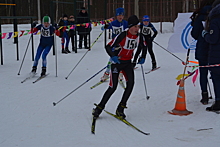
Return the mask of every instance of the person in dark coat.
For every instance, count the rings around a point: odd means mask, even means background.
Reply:
[[[89,34],[91,30],[91,26],[90,25],[87,29],[85,26],[77,26],[77,29],[79,37],[79,47],[81,50],[82,46],[82,42],[84,39],[84,46],[87,50],[89,48],[87,44],[87,37]],[[90,23],[89,17],[87,11],[86,12],[85,7],[82,7],[80,12],[79,13],[77,17],[77,24],[81,24],[82,25],[84,23]]]
[[[202,36],[202,32],[204,29],[204,23],[207,19],[208,15],[212,8],[212,3],[215,1],[213,0],[204,0],[201,2],[201,6],[195,11],[191,17],[192,21],[191,25],[192,25],[193,28],[192,29],[191,34],[194,39],[197,40],[196,48],[195,53],[195,59],[199,61],[199,65],[202,66],[208,65],[208,57],[209,47],[209,43],[205,41],[205,40]],[[199,68],[200,76],[200,85],[202,94],[202,98],[200,101],[201,103],[205,105],[208,104],[209,99],[207,86],[208,84],[208,68]]]
[[[72,51],[74,51],[75,41],[74,42],[75,38],[75,28],[71,28],[74,24],[75,26],[75,20],[73,15],[70,15],[69,20],[70,28],[69,32],[69,36],[71,40],[72,44]]]
[[[206,26],[206,30],[203,31],[202,34],[207,42],[209,43],[209,52],[208,61],[209,65],[211,65],[220,64],[220,0],[216,0],[213,4],[213,8],[210,12],[208,16],[208,20]],[[211,107],[207,107],[206,110],[209,111],[220,111],[220,66],[216,66],[214,67],[210,67],[211,75],[214,89],[215,97],[215,102]]]

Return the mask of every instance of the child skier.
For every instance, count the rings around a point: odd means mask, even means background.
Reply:
[[[42,69],[41,76],[44,76],[46,73],[46,68],[47,62],[46,58],[54,42],[54,38],[53,37],[55,30],[55,29],[51,24],[50,25],[51,21],[49,16],[44,16],[42,20],[42,24],[39,25],[34,28],[33,28],[32,32],[37,32],[39,29],[41,32],[41,34],[39,46],[38,46],[35,58],[33,65],[32,71],[30,72],[35,73],[36,73],[38,62],[41,55],[42,53]]]
[[[62,50],[61,52],[65,54],[70,53],[71,53],[68,48],[70,38],[69,40],[68,30],[69,31],[67,27],[69,24],[70,26],[69,20],[68,22],[68,17],[65,13],[62,18],[60,20],[58,24],[59,27],[63,27],[61,30],[60,34],[61,40]],[[65,45],[65,40],[66,40],[66,44]],[[65,49],[64,47],[65,46]]]
[[[156,68],[157,67],[156,62],[155,56],[153,50],[153,45],[152,43],[154,39],[157,35],[158,32],[157,31],[153,25],[154,24],[150,23],[150,17],[148,15],[144,15],[146,16],[143,16],[142,22],[140,26],[141,31],[140,31],[141,33],[144,37],[147,43],[148,49],[148,51],[151,57],[152,63],[152,70]],[[152,30],[154,34],[152,36]]]
[[[128,28],[128,22],[122,19],[124,19],[124,8],[117,8],[116,11],[116,20],[112,21],[111,23],[107,24],[101,28],[103,29],[101,30],[107,29],[111,29],[112,31],[112,39],[115,38],[115,37],[126,29]],[[102,78],[101,76],[101,81],[106,81],[109,77],[110,68],[112,67],[108,66],[103,76]],[[111,50],[115,51],[120,49],[120,46],[118,45]],[[121,80],[123,79],[123,75],[121,72],[119,78]],[[110,59],[108,64],[111,64],[112,62],[112,60]]]
[[[138,50],[141,50],[142,54],[139,60],[138,64],[143,64],[145,61],[146,54],[147,50],[147,48],[144,43],[144,37],[140,34],[138,33],[139,27],[139,21],[136,15],[135,15],[128,17],[128,25],[129,29],[121,33],[114,38],[106,47],[106,51],[111,58],[112,62],[110,76],[110,82],[109,87],[104,94],[102,99],[100,103],[95,108],[92,113],[94,117],[98,117],[101,113],[110,97],[115,91],[117,87],[118,81],[119,72],[122,70],[124,71],[127,78],[126,88],[123,94],[121,101],[118,106],[116,111],[116,115],[122,118],[125,118],[124,110],[126,107],[127,102],[131,93],[133,89],[134,83],[134,67],[132,61],[133,52],[138,45],[139,43],[139,47]],[[120,49],[116,51],[112,51],[112,48],[117,47],[119,44],[121,47]]]

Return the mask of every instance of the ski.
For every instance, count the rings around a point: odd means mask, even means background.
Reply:
[[[49,75],[49,73],[45,75],[39,77],[34,81],[32,82],[35,83],[46,77],[48,75]]]
[[[125,89],[126,87],[123,81],[121,80],[118,81],[122,88]]]
[[[29,79],[33,78],[36,74],[37,73],[31,73],[33,72],[29,73],[29,76],[25,78],[25,79],[20,82],[23,83]]]
[[[91,132],[93,134],[95,134],[95,126],[97,118],[98,117],[94,117],[93,115],[92,121]]]
[[[148,74],[160,68],[161,67],[158,67],[149,71],[145,72],[145,74]]]
[[[110,115],[123,122],[134,129],[141,133],[145,135],[150,135],[150,133],[147,133],[142,131],[133,125],[125,119],[122,118],[109,112],[105,110],[104,110],[106,113]]]
[[[104,81],[102,81],[102,80],[97,83],[94,85],[89,88],[92,89],[98,86],[106,81],[107,79]],[[108,77],[108,79],[109,79],[109,78]]]

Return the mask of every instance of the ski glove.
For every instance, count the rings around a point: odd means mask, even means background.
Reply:
[[[104,26],[102,26],[101,29],[103,32],[105,30]]]
[[[103,31],[109,27],[109,24],[105,24],[105,25],[101,27],[102,32]]]
[[[203,39],[204,37],[208,32],[205,30],[204,31],[203,29],[202,34]]]
[[[118,56],[114,56],[110,58],[112,59],[111,60],[115,63],[121,64],[120,63],[120,62],[118,58]]]
[[[137,64],[144,64],[145,60],[144,58],[139,58],[139,60]]]

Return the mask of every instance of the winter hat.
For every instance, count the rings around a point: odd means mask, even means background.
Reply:
[[[65,14],[64,13],[63,18],[66,17],[68,18],[69,17]]]
[[[212,9],[213,8],[219,4],[220,4],[220,0],[215,0],[212,5]]]
[[[137,16],[135,15],[133,15],[129,17],[128,20],[128,27],[131,28],[131,27],[139,24],[139,20]]]
[[[44,16],[42,20],[42,23],[46,23],[45,22],[51,23],[51,20],[49,16]]]
[[[116,16],[120,15],[124,15],[124,8],[117,8],[116,11],[116,15],[115,13]]]
[[[85,7],[81,7],[81,10],[85,10],[86,8]]]
[[[144,15],[142,19],[142,21],[148,21],[149,22],[150,21],[150,17],[148,15]]]

